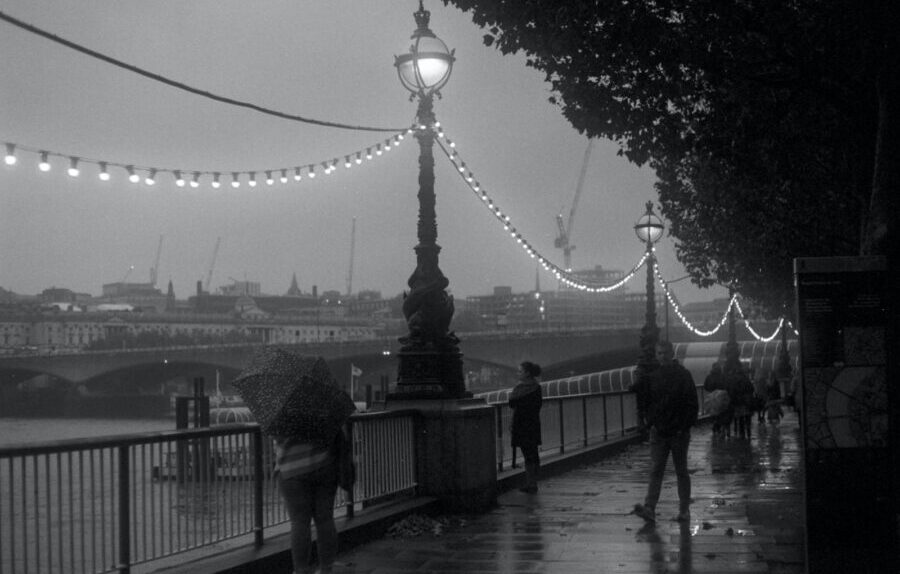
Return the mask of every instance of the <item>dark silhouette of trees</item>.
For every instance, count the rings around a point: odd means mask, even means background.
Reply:
[[[544,72],[553,92],[551,99],[575,128],[591,137],[607,137],[621,144],[621,153],[636,164],[649,164],[657,172],[660,201],[678,255],[698,285],[727,284],[774,315],[793,303],[792,259],[799,256],[889,254],[896,243],[897,199],[900,189],[900,149],[898,4],[889,0],[836,1],[800,0],[588,0],[550,1],[442,0],[472,14],[473,22],[487,30],[483,41],[504,53],[525,52],[528,65]]]

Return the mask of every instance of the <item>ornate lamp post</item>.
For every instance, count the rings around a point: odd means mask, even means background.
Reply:
[[[646,212],[634,226],[635,234],[646,246],[647,259],[645,264],[647,268],[646,287],[646,308],[645,323],[641,330],[640,339],[640,346],[641,352],[637,365],[640,374],[654,369],[657,365],[655,354],[655,346],[659,338],[659,329],[656,323],[656,315],[654,285],[654,278],[655,256],[653,250],[653,245],[662,235],[664,227],[659,217],[654,213],[652,202],[648,201],[646,205]]]
[[[728,337],[725,349],[725,363],[723,369],[726,373],[741,370],[740,355],[740,351],[736,339],[736,324],[735,305],[730,305],[728,312]],[[734,299],[734,288],[729,286],[728,292],[729,298],[729,303]]]
[[[394,57],[401,84],[411,92],[410,99],[418,99],[417,117],[418,129],[414,132],[419,145],[419,206],[416,253],[416,268],[408,280],[409,293],[404,296],[403,309],[409,331],[408,335],[400,339],[397,391],[388,397],[395,399],[427,399],[460,398],[472,395],[465,390],[461,353],[458,348],[459,339],[448,330],[454,311],[453,298],[445,290],[449,282],[439,269],[435,205],[433,148],[435,116],[433,110],[433,98],[449,79],[455,59],[452,51],[429,29],[430,12],[424,9],[421,1],[414,15],[417,27],[411,37],[412,43],[408,53]]]

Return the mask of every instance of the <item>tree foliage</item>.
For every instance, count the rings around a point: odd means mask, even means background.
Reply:
[[[606,137],[619,143],[623,155],[636,164],[648,164],[656,170],[662,212],[669,222],[677,253],[698,285],[727,284],[775,315],[792,302],[792,259],[797,256],[857,255],[872,234],[873,178],[878,181],[876,142],[897,131],[885,130],[884,87],[896,86],[897,66],[895,34],[889,23],[898,9],[888,1],[752,0],[442,0],[472,14],[473,21],[487,31],[483,41],[504,53],[525,52],[528,64],[544,73],[553,90],[552,100],[576,129],[590,137]],[[895,196],[896,176],[878,191],[882,198]]]

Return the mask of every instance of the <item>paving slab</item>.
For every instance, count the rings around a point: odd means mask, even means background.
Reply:
[[[634,504],[643,500],[650,461],[647,443],[635,444],[615,456],[541,480],[538,494],[526,494],[515,490],[502,493],[495,508],[481,515],[434,517],[436,527],[427,534],[385,537],[339,554],[335,574],[472,573],[486,572],[557,573],[680,573],[729,574],[744,573],[799,574],[804,572],[803,482],[798,419],[792,412],[778,424],[753,422],[752,439],[714,439],[708,426],[695,427],[688,456],[693,489],[691,520],[682,524],[674,520],[677,510],[676,482],[670,462],[657,511],[658,522],[650,525],[631,513]]]

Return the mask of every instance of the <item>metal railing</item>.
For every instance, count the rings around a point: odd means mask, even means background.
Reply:
[[[132,567],[204,547],[221,546],[222,542],[248,536],[247,543],[262,544],[266,530],[289,521],[273,475],[273,447],[254,422],[207,428],[53,442],[0,449],[0,574],[130,572]],[[352,415],[350,423],[358,479],[351,493],[338,492],[335,515],[352,517],[355,511],[391,498],[416,495],[416,438],[417,416],[416,411],[388,411]],[[638,428],[635,394],[620,390],[608,392],[544,398],[541,456],[574,451],[627,435]],[[514,454],[508,445],[511,411],[505,400],[492,404],[495,410],[498,473],[514,465]]]
[[[261,545],[265,529],[288,521],[272,471],[272,446],[256,424],[238,424],[211,428],[157,432],[97,439],[77,439],[0,449],[0,574],[130,572],[130,567],[246,535]],[[347,514],[380,498],[416,490],[412,414],[388,412],[354,416],[350,424],[359,479],[349,495],[340,490],[336,499],[337,515]]]

